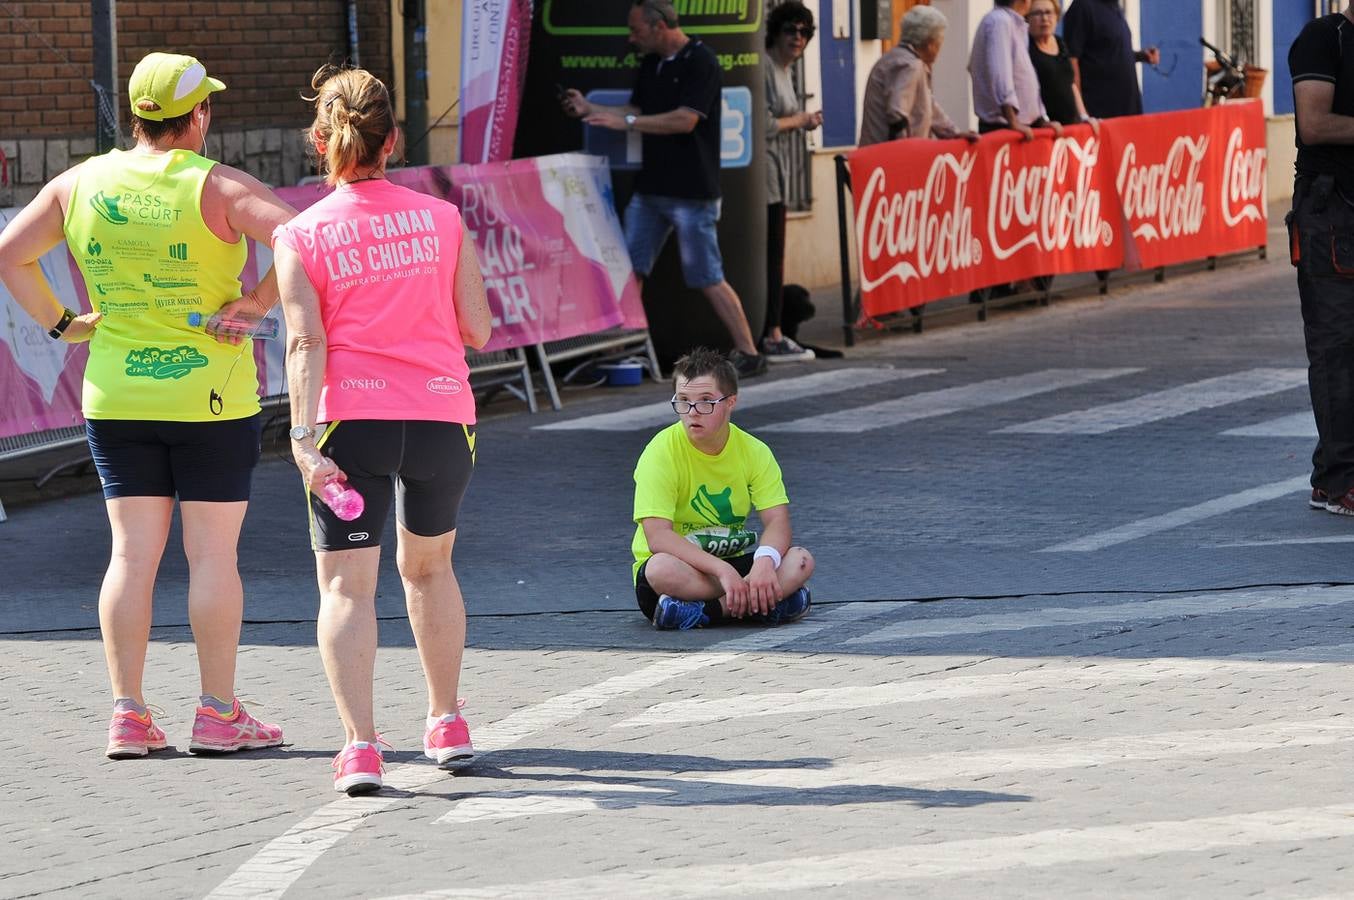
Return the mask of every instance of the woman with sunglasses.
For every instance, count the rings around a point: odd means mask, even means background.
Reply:
[[[1041,95],[1049,119],[1064,125],[1089,123],[1098,128],[1098,123],[1089,116],[1083,103],[1072,60],[1063,39],[1055,33],[1061,13],[1059,0],[1033,0],[1026,17],[1030,38],[1029,52],[1039,81]]]
[[[815,359],[815,354],[782,333],[781,318],[783,305],[784,261],[787,208],[785,202],[793,132],[818,128],[823,122],[822,111],[810,112],[802,110],[789,70],[802,56],[815,31],[813,13],[797,0],[788,0],[769,12],[765,41],[770,64],[764,66],[766,99],[768,107],[767,144],[768,235],[767,240],[767,311],[760,347],[768,362],[805,361]]]

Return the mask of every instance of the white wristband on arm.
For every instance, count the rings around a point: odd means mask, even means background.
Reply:
[[[754,553],[754,562],[759,558],[765,557],[770,558],[773,562],[773,567],[778,570],[782,561],[782,555],[776,548],[766,545],[760,545]]]

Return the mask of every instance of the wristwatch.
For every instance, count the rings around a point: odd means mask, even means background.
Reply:
[[[299,425],[292,427],[289,431],[290,440],[298,442],[310,438],[314,438],[316,432],[314,427]]]
[[[48,332],[48,336],[55,340],[60,340],[74,318],[76,314],[68,308],[63,308],[63,312],[60,319]]]
[[[633,130],[635,126],[638,117],[634,114],[626,114],[624,118],[627,130]]]

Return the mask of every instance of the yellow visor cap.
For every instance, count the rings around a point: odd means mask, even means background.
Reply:
[[[219,80],[208,76],[204,66],[193,56],[154,52],[144,57],[136,66],[129,80],[129,96],[132,113],[140,118],[157,121],[175,118],[189,112],[212,92],[224,90],[227,86]]]

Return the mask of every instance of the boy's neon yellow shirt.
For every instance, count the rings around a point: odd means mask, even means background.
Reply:
[[[769,446],[731,423],[727,444],[718,456],[705,454],[692,445],[680,421],[659,432],[644,449],[634,471],[635,488],[633,518],[637,525],[631,546],[635,560],[631,576],[636,579],[640,566],[652,555],[640,521],[648,517],[672,520],[674,531],[720,558],[731,558],[754,550],[758,536],[746,528],[746,519],[752,508],[762,510],[788,503],[781,470]]]
[[[83,415],[89,419],[196,421],[242,418],[259,412],[258,383],[252,341],[238,346],[219,342],[188,322],[189,313],[200,312],[204,319],[240,296],[240,275],[248,254],[244,238],[232,244],[217,237],[201,217],[201,193],[214,162],[181,148],[161,154],[115,151],[88,160],[79,168],[63,224],[67,243],[83,277],[93,309],[104,314],[90,342],[83,389]]]

